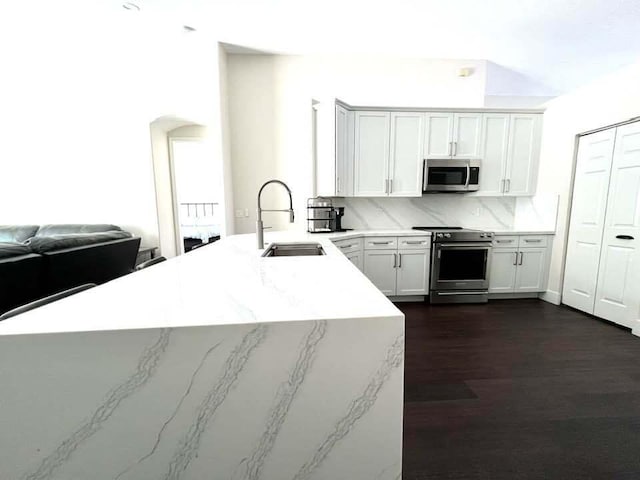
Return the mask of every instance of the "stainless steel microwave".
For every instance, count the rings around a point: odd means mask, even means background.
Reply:
[[[465,192],[476,191],[479,189],[480,159],[424,159],[423,178],[423,192]]]

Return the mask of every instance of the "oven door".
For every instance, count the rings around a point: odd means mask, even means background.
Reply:
[[[423,178],[423,192],[465,192],[478,190],[479,186],[479,162],[470,160],[435,160],[429,159],[424,161]]]
[[[431,277],[431,290],[441,291],[446,290],[489,290],[489,277],[492,247],[490,243],[436,243],[434,247]]]

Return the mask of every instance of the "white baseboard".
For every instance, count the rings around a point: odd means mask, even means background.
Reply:
[[[389,300],[395,303],[404,302],[424,302],[426,298],[424,295],[415,295],[411,296],[388,296]]]
[[[561,296],[560,292],[553,291],[551,290],[547,290],[539,295],[539,298],[542,300],[555,305],[560,305],[561,303]]]

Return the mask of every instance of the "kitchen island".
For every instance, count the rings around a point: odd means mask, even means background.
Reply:
[[[252,235],[239,235],[0,323],[0,478],[14,479],[297,479],[397,479],[401,478],[403,387],[404,316],[326,237],[313,237],[327,251],[325,256],[262,258]],[[305,234],[268,234],[265,240],[310,240]]]

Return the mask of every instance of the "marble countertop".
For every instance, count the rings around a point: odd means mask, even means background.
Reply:
[[[292,232],[266,232],[264,241],[316,241],[322,244],[326,252],[325,256],[264,258],[255,246],[256,234],[231,236],[189,253],[29,312],[0,322],[0,335],[119,330],[271,322],[363,318],[403,318],[402,314],[330,241],[337,235],[315,235]],[[389,230],[379,234],[390,235]],[[356,233],[350,231],[345,238]]]

